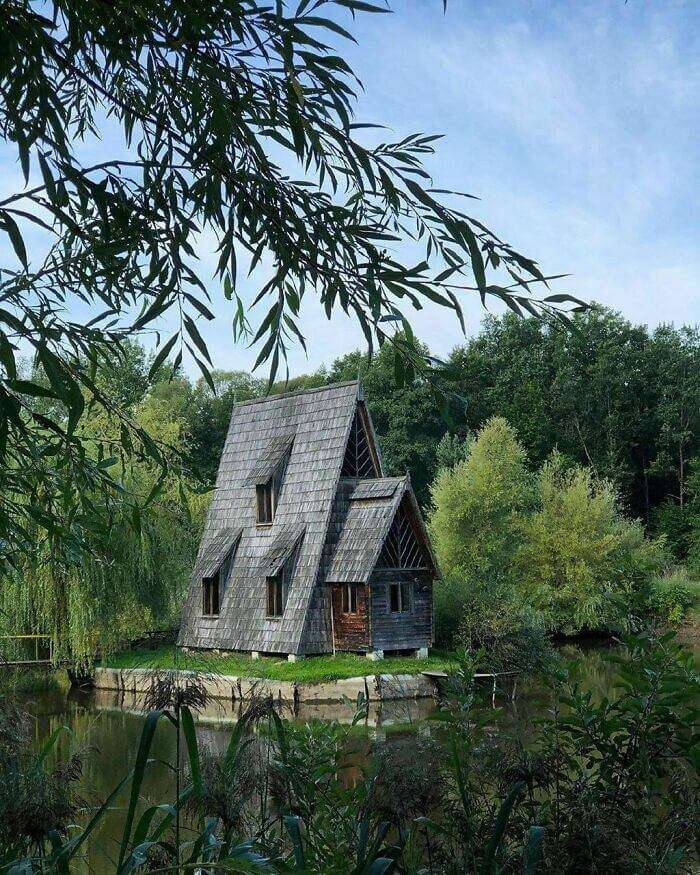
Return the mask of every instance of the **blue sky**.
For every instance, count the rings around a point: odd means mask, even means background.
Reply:
[[[559,288],[610,305],[635,322],[700,323],[699,267],[700,117],[698,113],[700,6],[695,0],[601,0],[594,2],[543,0],[480,3],[469,0],[451,0],[443,16],[441,0],[392,0],[396,15],[359,16],[353,28],[360,43],[346,51],[365,88],[357,109],[358,120],[387,123],[398,138],[415,130],[446,135],[429,165],[437,185],[468,191],[482,198],[472,212],[524,253],[537,259],[546,272],[573,274]],[[337,317],[330,325],[310,300],[303,310],[303,327],[310,344],[308,361],[299,350],[291,356],[291,373],[308,370],[362,344],[361,335],[351,322]],[[204,329],[216,367],[250,367],[255,355],[232,342],[229,306],[213,288],[217,321]],[[416,331],[439,355],[464,339],[453,317],[433,306],[414,318]],[[468,332],[476,331],[483,313],[477,302],[467,302]],[[11,188],[14,170],[0,151],[1,189]]]

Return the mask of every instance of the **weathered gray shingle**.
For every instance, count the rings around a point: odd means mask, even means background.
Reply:
[[[226,527],[214,533],[210,541],[202,543],[192,576],[199,579],[216,574],[227,555],[237,545],[242,533],[242,528]]]
[[[361,388],[356,381],[245,402],[234,406],[200,549],[183,612],[179,641],[182,646],[296,654],[329,652],[332,648],[328,582],[367,582],[397,510],[404,499],[409,502],[419,527],[423,525],[408,477],[363,479],[341,477],[341,468],[358,405],[364,405]],[[274,474],[281,482],[272,525],[256,524],[256,486],[267,482]],[[202,616],[202,577],[222,571],[222,600],[218,618]],[[267,578],[285,568],[285,584],[286,600],[283,617],[267,617]],[[358,409],[367,425],[370,441],[375,441],[371,420],[364,406]],[[221,565],[234,546],[236,551],[231,562]]]
[[[290,556],[305,533],[303,526],[288,526],[279,533],[274,542],[264,557],[261,566],[262,573],[267,577],[276,575]]]
[[[366,583],[375,565],[384,540],[406,489],[411,487],[408,478],[400,478],[394,485],[392,494],[387,497],[378,497],[354,501],[356,489],[350,496],[349,507],[325,575],[327,583],[343,582]],[[384,483],[389,478],[383,478],[380,482]]]
[[[260,457],[253,467],[247,479],[247,483],[254,486],[266,484],[276,471],[291,448],[295,435],[283,434],[275,436],[271,439],[261,453]]]
[[[398,486],[402,483],[405,478],[378,478],[360,481],[350,496],[350,501],[380,498],[389,498],[393,496]]]
[[[358,402],[358,385],[357,381],[250,401],[234,406],[203,538],[204,545],[221,529],[243,529],[224,592],[219,619],[212,620],[201,616],[201,581],[194,575],[183,611],[179,643],[184,646],[289,653],[322,652],[329,649],[330,627],[325,595],[319,585],[322,559],[345,447]],[[266,615],[264,560],[282,535],[293,526],[303,530],[283,617],[272,621]],[[256,526],[254,474],[263,470],[266,453],[278,452],[277,463],[289,452],[272,526]]]

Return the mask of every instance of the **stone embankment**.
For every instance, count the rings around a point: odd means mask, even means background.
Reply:
[[[435,698],[438,692],[437,679],[422,674],[384,675],[357,677],[318,683],[277,681],[266,678],[240,677],[188,671],[169,671],[149,669],[131,669],[97,668],[94,673],[94,686],[98,689],[114,690],[128,693],[149,694],[165,675],[175,676],[182,685],[196,683],[203,688],[208,697],[233,702],[272,697],[276,701],[294,704],[357,701],[359,696],[370,702],[405,699]]]

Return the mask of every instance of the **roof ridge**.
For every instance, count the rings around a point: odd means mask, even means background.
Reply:
[[[357,379],[353,380],[328,384],[321,386],[298,390],[291,392],[280,392],[234,403],[234,407],[238,407],[285,398],[311,394],[317,392],[347,387],[354,385],[358,385],[359,381]]]

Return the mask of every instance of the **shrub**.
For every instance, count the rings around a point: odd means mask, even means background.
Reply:
[[[653,573],[661,571],[665,558],[664,541],[646,541],[641,523],[627,519],[621,514],[616,491],[610,483],[595,478],[590,470],[578,467],[567,468],[556,453],[541,469],[538,479],[539,509],[524,521],[524,535],[518,557],[518,589],[527,604],[541,612],[549,628],[571,634],[587,630],[625,629],[630,617],[647,599],[639,597]]]
[[[693,606],[700,596],[700,582],[690,580],[687,571],[683,568],[676,568],[653,581],[650,596],[650,607],[652,612],[667,622],[674,624],[680,622]]]

